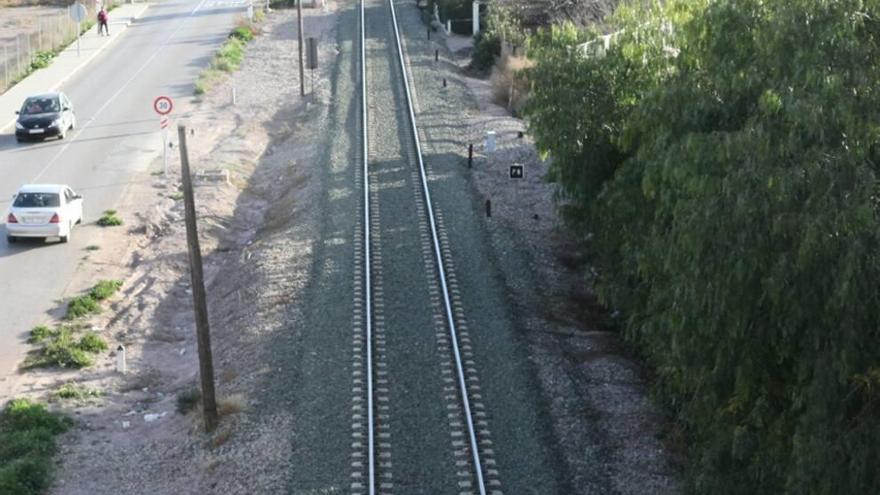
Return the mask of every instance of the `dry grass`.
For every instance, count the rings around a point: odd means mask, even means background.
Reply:
[[[247,409],[247,400],[243,394],[235,394],[225,397],[221,397],[217,399],[218,416],[223,417],[240,413]]]
[[[493,102],[503,106],[515,115],[519,113],[527,100],[528,96],[528,83],[521,71],[532,66],[533,62],[524,57],[506,55],[493,67],[490,79],[492,90]]]
[[[232,430],[229,428],[223,428],[216,431],[208,442],[209,448],[214,449],[218,448],[222,446],[228,442],[232,435]]]

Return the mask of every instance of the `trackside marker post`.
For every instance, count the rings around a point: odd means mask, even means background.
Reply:
[[[127,370],[126,355],[126,350],[124,346],[120,344],[117,348],[116,363],[116,370],[118,373],[125,374]]]

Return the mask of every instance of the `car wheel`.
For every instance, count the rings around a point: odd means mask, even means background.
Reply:
[[[22,138],[16,137],[16,141],[19,143],[23,143],[25,141]]]
[[[76,128],[76,119],[74,116],[71,120],[71,122],[70,129],[73,130]]]
[[[66,236],[60,236],[60,241],[61,243],[65,243],[69,242],[71,236],[72,230],[72,223],[69,227],[68,232]]]
[[[64,140],[66,137],[67,129],[62,129],[59,134],[59,138],[60,140]]]
[[[7,243],[12,244],[17,242],[17,237],[9,235],[7,235],[6,240],[7,238]]]

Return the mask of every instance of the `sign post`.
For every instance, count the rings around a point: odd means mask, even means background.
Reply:
[[[169,96],[160,96],[154,99],[153,104],[154,111],[160,116],[160,129],[162,130],[163,148],[164,176],[168,176],[168,133],[169,119],[168,114],[170,114],[173,108],[173,102]]]
[[[87,14],[86,8],[77,0],[72,7],[70,11],[70,15],[73,21],[77,23],[77,31],[76,35],[77,39],[77,56],[80,57],[80,49],[81,25]]]
[[[164,115],[160,117],[160,127],[162,131],[163,143],[163,153],[164,175],[167,176],[168,174],[168,132],[169,120],[168,116]]]

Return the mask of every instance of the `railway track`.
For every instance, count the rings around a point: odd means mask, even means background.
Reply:
[[[402,380],[418,384],[416,379],[393,374],[393,358],[389,343],[415,338],[413,345],[424,347],[424,335],[434,340],[430,355],[441,358],[434,369],[420,369],[420,373],[439,374],[442,393],[437,408],[445,412],[447,439],[445,446],[426,445],[425,462],[450,464],[442,493],[502,495],[473,355],[461,298],[454,272],[454,261],[445,243],[442,215],[433,208],[428,177],[420,143],[405,53],[392,0],[363,0],[359,1],[360,140],[357,179],[362,188],[360,223],[355,233],[354,308],[352,343],[354,366],[352,372],[352,454],[351,493],[369,495],[413,492],[436,493],[438,487],[410,486],[395,480],[392,444],[394,387]],[[400,311],[430,315],[419,327],[410,333],[405,320]],[[402,305],[391,293],[425,294]],[[407,278],[406,272],[425,272],[424,280]],[[419,432],[407,430],[408,435],[419,436]]]

